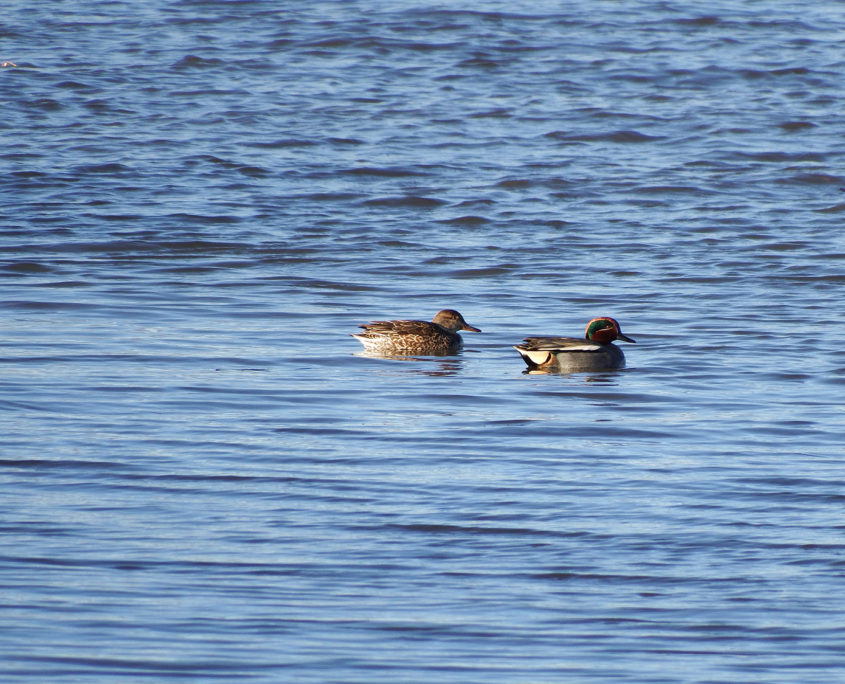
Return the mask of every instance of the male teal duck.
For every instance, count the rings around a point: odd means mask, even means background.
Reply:
[[[528,366],[529,370],[570,372],[585,371],[597,371],[621,368],[625,366],[625,357],[621,349],[613,344],[614,339],[634,343],[635,340],[623,334],[617,321],[609,317],[593,318],[587,325],[584,338],[562,337],[533,337],[525,338],[524,343],[514,347],[522,356]]]
[[[377,321],[360,325],[365,332],[351,335],[364,345],[366,351],[383,355],[450,355],[455,353],[462,347],[462,339],[457,331],[462,330],[477,332],[481,330],[468,324],[459,312],[447,308],[437,313],[432,322],[412,320]]]

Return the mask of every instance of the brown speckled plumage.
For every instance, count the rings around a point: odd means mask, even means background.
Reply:
[[[415,320],[376,321],[360,325],[365,332],[351,335],[362,343],[368,352],[386,355],[448,355],[456,353],[462,347],[462,339],[457,330],[480,332],[478,328],[469,325],[457,311],[447,309],[439,312],[431,322]]]

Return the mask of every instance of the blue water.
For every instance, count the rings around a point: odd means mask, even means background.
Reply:
[[[841,292],[845,284],[844,5],[840,3],[475,2],[472,9],[406,2],[144,2],[58,3],[37,0],[4,6],[0,79],[3,184],[0,211],[0,616],[0,676],[3,682],[576,682],[840,682],[845,680],[845,522],[845,362]],[[512,345],[529,335],[577,335],[595,315],[614,315],[632,338],[624,371],[529,375]],[[456,308],[476,327],[459,356],[397,360],[368,357],[349,334],[371,319],[432,317],[441,308]]]

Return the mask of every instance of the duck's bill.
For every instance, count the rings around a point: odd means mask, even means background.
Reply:
[[[481,332],[481,329],[472,326],[468,324],[464,324],[464,326],[460,330],[476,332]]]
[[[636,341],[632,338],[625,335],[620,332],[617,336],[617,339],[625,341],[631,343],[636,343]]]

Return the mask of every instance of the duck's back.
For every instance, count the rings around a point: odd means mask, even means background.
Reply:
[[[599,344],[583,338],[567,337],[544,336],[540,337],[531,337],[525,338],[524,342],[519,347],[535,350],[562,351],[579,351],[590,352],[599,351],[604,345]]]

